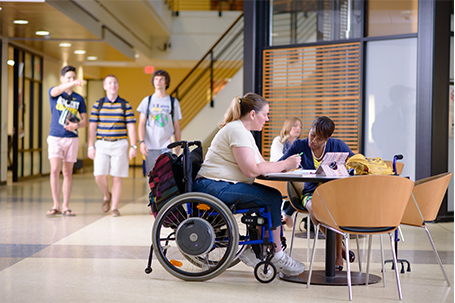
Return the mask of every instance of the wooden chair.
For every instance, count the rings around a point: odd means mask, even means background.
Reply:
[[[267,186],[272,187],[279,190],[283,197],[284,198],[288,197],[287,196],[287,193],[286,182],[280,181],[269,180],[259,179],[255,179],[255,181],[254,182],[262,184]]]
[[[346,250],[349,251],[349,234],[363,234],[369,236],[369,242],[366,278],[366,285],[369,281],[369,268],[371,249],[371,235],[389,233],[392,254],[394,261],[399,298],[402,299],[402,294],[392,234],[398,227],[414,187],[414,182],[408,179],[389,175],[368,175],[366,176],[356,176],[332,181],[321,185],[316,189],[312,199],[313,214],[320,223],[316,228],[317,232],[321,225],[333,231],[342,235],[345,241]],[[315,236],[308,278],[307,287],[310,286],[316,248],[317,237]],[[346,261],[349,298],[352,301],[351,271],[350,263]],[[381,259],[383,274],[383,283],[385,278],[384,255],[381,254]],[[382,253],[382,239],[381,242],[381,251]]]
[[[402,219],[401,220],[401,224],[424,228],[426,232],[435,255],[438,262],[449,287],[450,287],[450,283],[442,264],[441,260],[437,251],[430,233],[425,223],[426,222],[435,220],[446,192],[453,173],[447,172],[416,181],[413,191],[406,208]]]
[[[402,172],[404,167],[404,163],[402,162],[398,162],[397,160],[396,165],[397,175],[401,175]],[[384,160],[384,161],[388,167],[392,168],[393,171],[393,161],[391,160]]]

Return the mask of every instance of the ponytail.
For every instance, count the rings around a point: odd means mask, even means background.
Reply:
[[[219,123],[219,129],[223,128],[226,124],[233,121],[238,120],[242,117],[248,114],[253,110],[258,113],[266,104],[268,104],[266,100],[261,96],[257,94],[253,93],[247,93],[244,97],[236,96],[231,102],[229,107],[225,113],[223,121]]]

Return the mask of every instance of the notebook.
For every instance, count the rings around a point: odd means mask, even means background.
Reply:
[[[69,110],[65,108],[62,112],[62,113],[59,119],[59,124],[64,125],[68,125],[68,121],[75,123],[81,122],[80,121],[80,119],[69,111]],[[75,129],[74,133],[77,134],[77,132]]]

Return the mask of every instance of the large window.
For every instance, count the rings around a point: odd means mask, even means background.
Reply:
[[[355,38],[360,38],[362,35],[362,15],[363,1],[357,0],[312,0],[306,1],[272,0],[272,15],[270,45],[280,45],[310,43],[314,42],[343,40]]]
[[[8,167],[12,172],[12,178],[14,182],[24,178],[41,175],[42,171],[42,137],[41,139],[42,125],[41,117],[42,109],[42,58],[20,49],[10,46],[8,54],[8,76],[10,80],[9,89],[9,104],[8,135],[9,140],[8,149]]]
[[[368,18],[367,27],[368,27],[367,36],[385,36],[403,34],[417,33],[418,5],[418,0],[368,0],[368,9],[367,14]]]
[[[417,37],[407,39],[400,39],[369,42],[366,48],[366,81],[365,104],[365,132],[364,136],[365,148],[365,155],[371,157],[378,157],[391,160],[395,154],[403,154],[405,166],[402,174],[415,179],[416,129],[416,82],[417,60]]]

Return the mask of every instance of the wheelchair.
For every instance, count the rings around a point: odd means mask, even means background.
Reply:
[[[177,146],[181,146],[183,150],[181,155],[183,170],[184,193],[176,196],[165,204],[157,214],[152,229],[152,242],[147,267],[144,271],[148,274],[152,272],[151,263],[152,265],[153,252],[164,269],[177,278],[188,281],[204,281],[214,278],[229,268],[234,266],[240,262],[239,256],[245,250],[247,245],[251,245],[257,257],[262,260],[254,269],[254,274],[257,280],[262,283],[269,283],[275,279],[277,271],[271,260],[274,254],[273,234],[270,229],[272,223],[270,211],[262,207],[244,209],[240,209],[235,205],[229,207],[219,199],[206,193],[192,192],[192,183],[202,161],[195,160],[189,147],[195,145],[201,149],[200,141],[179,141],[168,145],[170,149]],[[284,251],[286,247],[286,241],[281,230],[281,244]]]

